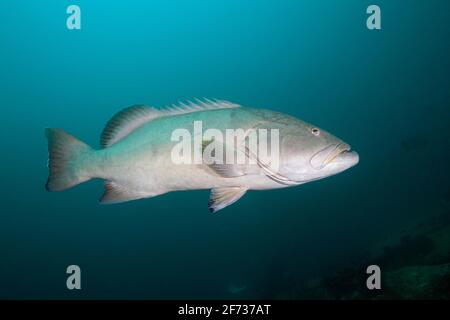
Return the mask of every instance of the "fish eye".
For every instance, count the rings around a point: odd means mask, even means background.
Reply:
[[[312,128],[312,131],[311,129],[312,134],[316,135],[314,136],[319,136],[320,134],[320,130],[317,128]]]

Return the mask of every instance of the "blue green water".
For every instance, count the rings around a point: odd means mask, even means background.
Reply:
[[[154,1],[0,1],[0,92],[1,120],[0,298],[255,298],[280,296],[289,281],[301,282],[330,272],[355,261],[385,237],[393,236],[411,223],[448,208],[449,162],[450,79],[448,1],[375,1],[382,9],[382,30],[367,30],[365,10],[373,1],[258,0],[232,1]],[[207,211],[208,191],[174,192],[150,199],[109,206],[97,204],[103,190],[102,181],[92,181],[58,194],[45,191],[47,175],[47,147],[43,132],[44,127],[60,127],[98,148],[100,134],[108,118],[123,107],[139,103],[161,106],[196,97],[222,98],[247,106],[265,108],[287,113],[324,128],[351,144],[361,157],[358,166],[336,176],[294,188],[249,192],[235,204],[213,216]],[[66,289],[66,266],[78,264],[82,271],[82,291]],[[81,30],[66,29],[66,7],[74,3],[81,7]],[[237,296],[229,291],[229,285],[246,286]]]

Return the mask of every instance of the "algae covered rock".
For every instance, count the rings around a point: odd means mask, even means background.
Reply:
[[[448,264],[426,266],[407,266],[385,274],[384,283],[386,292],[389,292],[389,295],[394,298],[407,299],[450,299],[450,263]]]

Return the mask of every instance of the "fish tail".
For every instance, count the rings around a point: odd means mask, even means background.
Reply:
[[[48,162],[49,174],[46,186],[47,191],[61,191],[88,180],[92,178],[87,173],[86,166],[89,162],[89,155],[94,151],[91,147],[65,132],[63,129],[47,128],[45,130],[45,135],[48,141],[48,147],[49,157]]]

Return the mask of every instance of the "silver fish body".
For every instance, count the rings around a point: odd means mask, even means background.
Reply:
[[[215,212],[235,202],[249,190],[259,190],[280,188],[297,185],[329,176],[345,170],[358,163],[359,158],[356,152],[350,150],[349,145],[325,131],[293,117],[273,111],[242,107],[226,101],[215,101],[205,100],[160,110],[144,106],[135,106],[125,109],[117,114],[108,122],[101,139],[102,149],[95,150],[60,129],[45,129],[49,144],[49,177],[46,188],[50,191],[60,191],[93,178],[105,179],[105,192],[100,201],[102,203],[114,203],[156,196],[170,191],[204,189],[212,189],[209,204],[210,211]],[[177,163],[174,159],[174,149],[180,142],[172,137],[178,129],[188,133],[193,147],[189,152],[195,153],[195,142],[200,142],[203,152],[212,141],[218,146],[223,146],[224,153],[231,149],[233,153],[239,153],[247,160],[243,163],[211,163],[199,162]],[[275,169],[255,152],[249,149],[244,140],[238,141],[234,144],[226,140],[221,141],[207,140],[201,135],[209,130],[224,133],[228,130],[239,132],[277,132],[278,142],[277,166]],[[201,132],[196,132],[197,124],[201,124]],[[262,146],[261,139],[257,139],[257,147]]]

